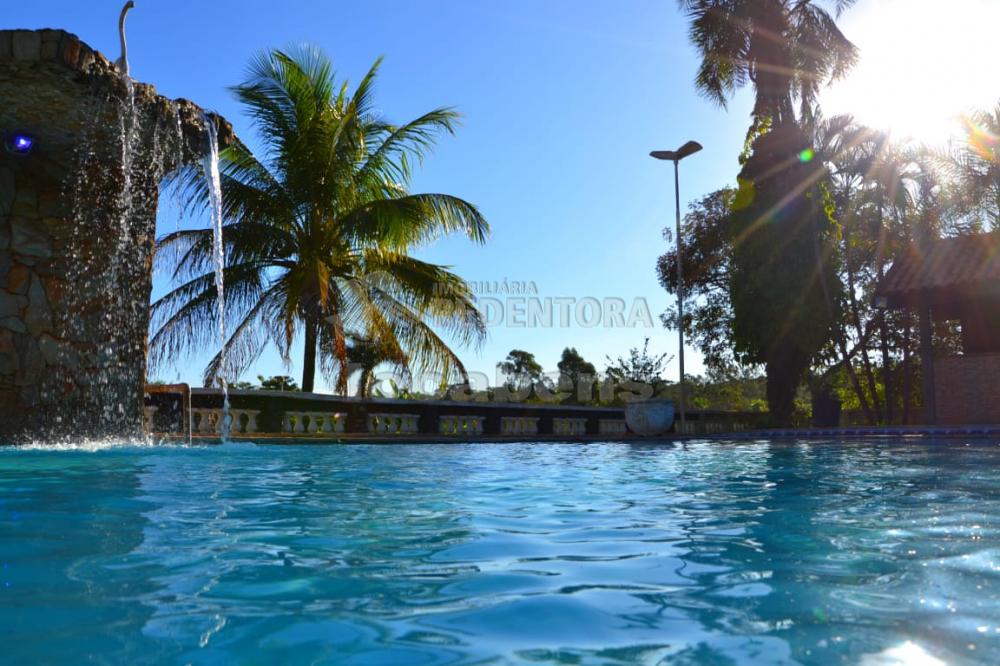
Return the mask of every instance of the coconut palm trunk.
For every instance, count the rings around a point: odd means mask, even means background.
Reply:
[[[303,360],[302,392],[314,392],[316,364],[317,360],[318,326],[311,319],[307,319],[305,326]]]

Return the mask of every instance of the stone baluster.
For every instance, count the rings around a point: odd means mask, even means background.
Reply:
[[[212,433],[211,413],[211,409],[201,409],[200,411],[201,417],[198,430],[200,433],[207,434]]]
[[[338,422],[341,416],[339,413],[331,413],[324,415],[321,432],[327,434],[337,431]]]
[[[144,429],[147,434],[153,432],[155,414],[158,410],[158,407],[154,406],[145,406],[143,410],[144,422]]]
[[[243,418],[247,410],[239,409],[233,409],[231,408],[229,413],[231,421],[230,424],[230,432],[232,433],[241,434],[245,432]]]
[[[457,417],[453,416],[439,416],[439,433],[446,435],[454,435],[457,431]]]
[[[305,413],[301,412],[293,411],[284,413],[283,427],[282,428],[283,432],[292,433],[305,433]]]
[[[257,433],[259,428],[257,420],[261,410],[244,410],[247,417],[247,423],[244,432],[248,434]]]
[[[325,420],[325,414],[318,412],[310,412],[306,414],[309,420],[307,431],[312,434],[321,434],[323,431]]]
[[[214,410],[206,408],[197,408],[190,410],[197,421],[194,430],[200,434],[209,434],[213,432],[214,428],[212,414]]]
[[[419,422],[420,416],[413,414],[405,414],[401,416],[401,432],[407,434],[415,434],[419,432]]]

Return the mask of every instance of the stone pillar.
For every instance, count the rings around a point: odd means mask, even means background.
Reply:
[[[108,60],[66,32],[55,30],[29,31],[0,31],[0,132],[6,146],[0,150],[0,444],[18,440],[140,435],[142,428],[151,271],[158,194],[161,178],[184,164],[196,163],[204,149],[205,115],[190,102],[166,100],[150,86],[125,79]],[[34,149],[20,153],[11,149],[15,135],[31,136]],[[215,116],[223,145],[232,139],[231,128]]]

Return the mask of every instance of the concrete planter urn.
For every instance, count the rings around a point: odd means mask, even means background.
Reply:
[[[657,436],[669,432],[673,425],[675,414],[675,406],[673,401],[668,399],[652,399],[626,403],[625,409],[625,418],[627,426],[632,433],[642,436]]]

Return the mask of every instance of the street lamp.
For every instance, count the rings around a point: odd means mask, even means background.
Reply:
[[[677,277],[679,352],[679,404],[680,432],[684,432],[686,422],[684,356],[684,332],[683,328],[684,306],[684,293],[682,261],[681,215],[680,208],[679,185],[679,173],[678,163],[684,158],[702,150],[702,146],[695,141],[688,141],[675,151],[653,151],[649,154],[656,159],[670,161],[674,163],[675,187],[676,221]]]

